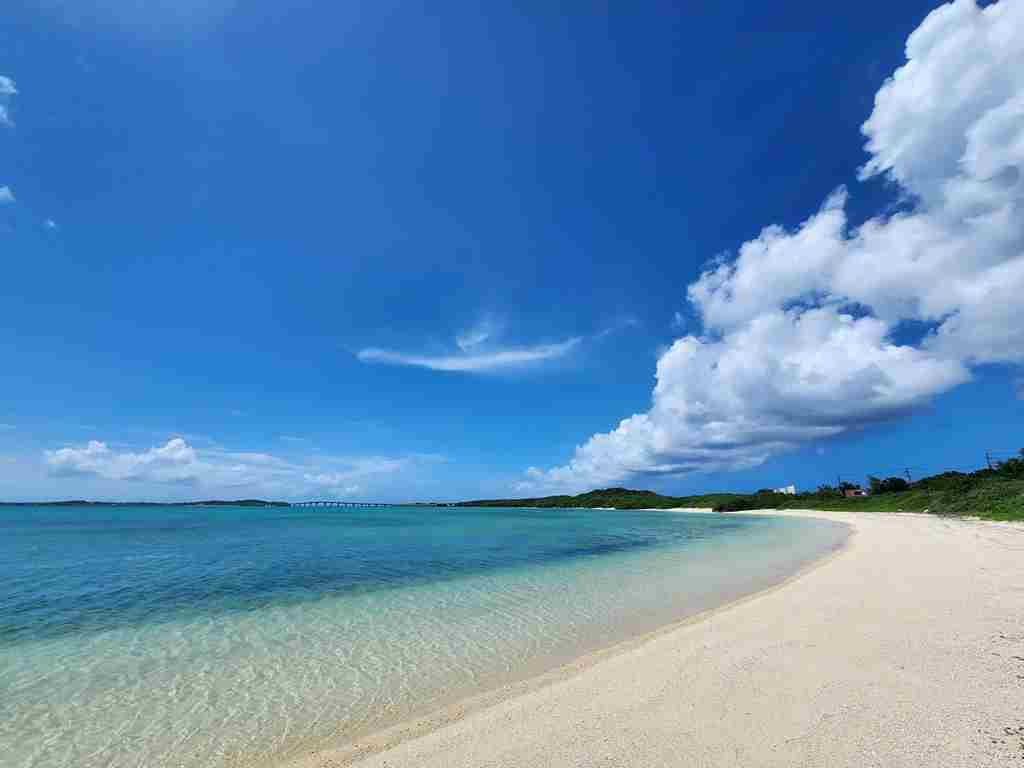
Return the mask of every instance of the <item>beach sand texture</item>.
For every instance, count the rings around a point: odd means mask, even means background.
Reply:
[[[850,524],[856,531],[843,551],[782,585],[578,668],[569,668],[556,680],[458,716],[428,732],[356,761],[361,768],[418,768],[578,766],[807,766],[964,767],[1024,765],[1024,526],[946,519],[924,515],[820,513]],[[351,763],[351,750],[313,755],[301,763],[308,768]]]

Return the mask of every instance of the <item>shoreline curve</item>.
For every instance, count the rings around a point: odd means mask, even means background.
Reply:
[[[371,731],[344,744],[280,762],[260,764],[259,768],[345,768],[465,720],[480,712],[525,695],[540,691],[573,678],[608,660],[636,649],[653,640],[686,627],[704,622],[723,612],[728,611],[781,589],[841,556],[849,550],[857,533],[857,526],[845,521],[838,521],[827,512],[817,513],[801,510],[795,516],[786,510],[752,510],[728,514],[746,514],[808,517],[842,523],[847,530],[840,544],[801,566],[780,580],[711,608],[696,612],[602,648],[589,651],[550,669],[468,696],[462,696],[431,711]],[[659,511],[669,513],[696,513],[717,514],[710,508],[669,508],[639,511]]]

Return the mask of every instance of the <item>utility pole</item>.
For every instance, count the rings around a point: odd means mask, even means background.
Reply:
[[[987,449],[985,455],[986,462],[989,470],[993,470],[992,463],[990,453]]]
[[[911,474],[909,468],[905,468],[905,473],[908,483],[912,483],[912,481]]]

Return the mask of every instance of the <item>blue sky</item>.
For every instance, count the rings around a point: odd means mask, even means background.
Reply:
[[[680,493],[789,484],[808,487],[837,477],[977,466],[988,448],[1007,453],[1022,442],[1024,327],[1014,308],[1024,282],[1021,2],[933,3],[639,4],[488,4],[160,2],[141,9],[126,0],[24,0],[0,11],[0,498],[350,497],[387,500],[519,495],[622,484]]]

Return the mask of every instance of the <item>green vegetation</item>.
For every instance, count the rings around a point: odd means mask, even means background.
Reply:
[[[843,483],[839,486],[820,486],[816,491],[794,495],[781,494],[765,488],[752,494],[722,493],[680,497],[664,496],[650,491],[613,488],[596,490],[574,496],[565,495],[523,499],[462,501],[458,506],[569,508],[613,507],[620,509],[691,507],[709,507],[721,512],[761,509],[814,509],[830,511],[891,512],[926,512],[939,515],[972,516],[994,520],[1024,520],[1024,449],[1020,456],[975,472],[947,472],[910,483],[902,478],[868,478],[869,496],[845,497],[844,492],[860,487],[851,483]]]
[[[972,473],[947,472],[910,483],[900,478],[869,478],[870,496],[846,498],[838,487],[821,486],[815,492],[799,494],[795,496],[771,493],[740,495],[715,506],[716,511],[736,511],[750,509],[817,509],[833,511],[894,512],[927,512],[938,515],[971,516],[995,520],[1024,520],[1024,450],[1021,456]]]
[[[714,507],[728,502],[735,498],[740,498],[738,494],[723,493],[681,497],[663,496],[652,491],[621,488],[606,488],[592,491],[574,496],[564,495],[519,499],[483,500],[460,502],[455,506],[498,507],[580,508],[613,507],[619,509],[631,509],[687,507]]]

